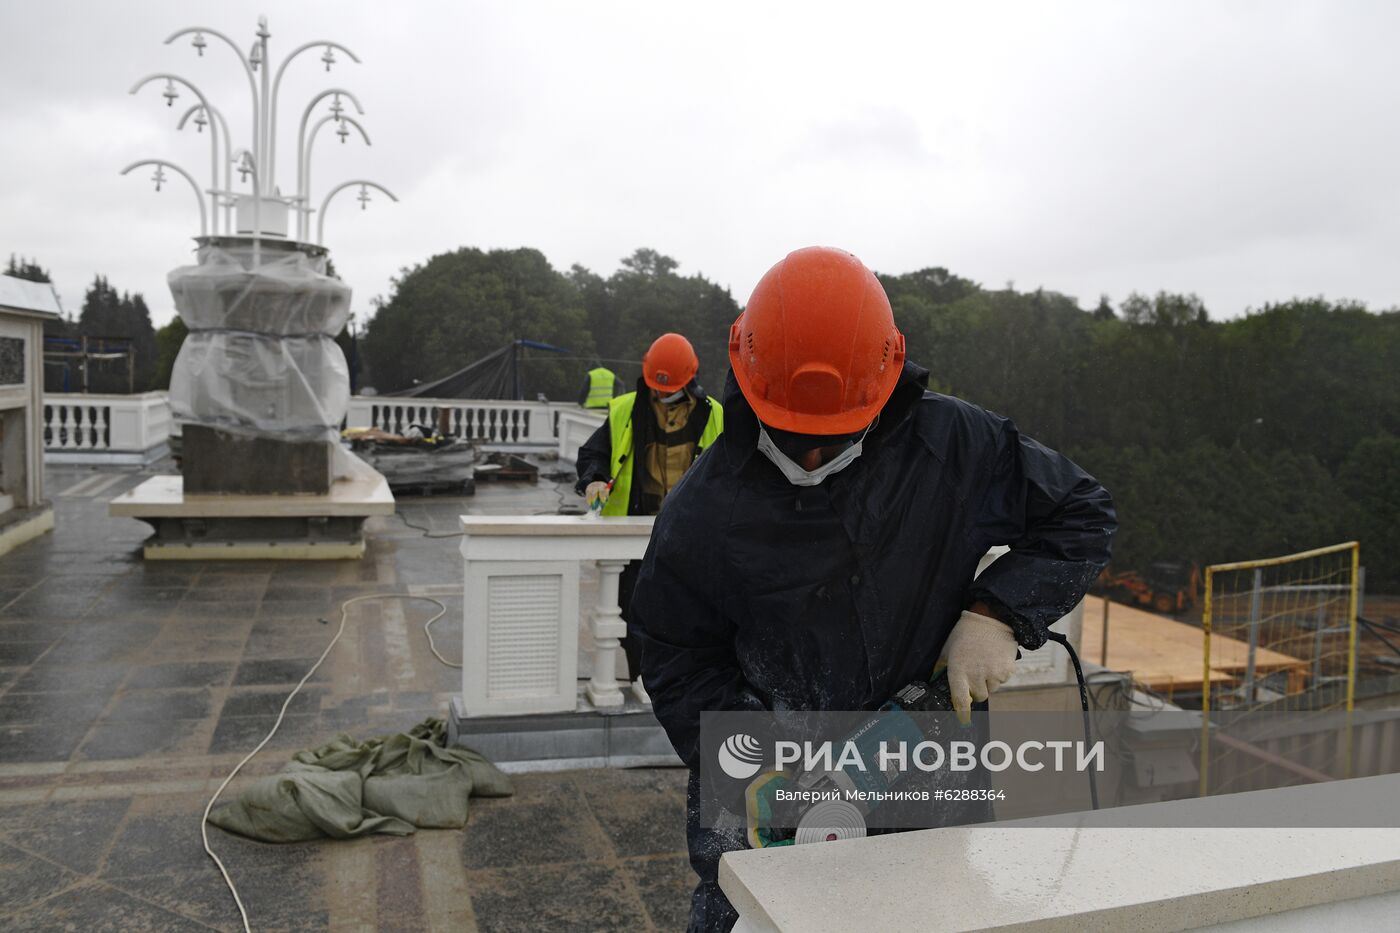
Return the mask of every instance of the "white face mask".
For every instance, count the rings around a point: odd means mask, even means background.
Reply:
[[[686,393],[684,387],[681,390],[669,395],[661,397],[657,400],[664,404],[669,405],[677,403],[685,397]]]
[[[793,486],[814,486],[820,484],[826,478],[844,469],[861,456],[864,439],[873,424],[865,429],[860,438],[831,460],[823,464],[815,470],[809,471],[804,469],[780,450],[776,446],[760,422],[757,447],[780,471]]]

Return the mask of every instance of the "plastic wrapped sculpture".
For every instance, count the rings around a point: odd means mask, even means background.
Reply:
[[[187,90],[196,100],[179,120],[178,129],[192,121],[198,132],[209,131],[210,183],[203,189],[189,172],[165,160],[141,160],[121,172],[151,165],[158,192],[171,169],[188,181],[198,198],[201,220],[196,263],[176,269],[167,277],[177,310],[190,332],[175,362],[170,390],[172,413],[182,429],[184,444],[184,494],[327,494],[334,478],[352,468],[335,439],[350,400],[347,363],[335,339],[348,320],[351,290],[328,270],[328,252],[323,243],[325,211],[338,192],[358,186],[362,210],[372,188],[398,200],[376,182],[357,179],[331,187],[316,210],[311,207],[311,155],[318,130],[331,123],[343,144],[354,131],[369,145],[368,133],[344,107],[347,101],[363,114],[358,98],[344,88],[332,87],[316,95],[302,112],[296,140],[296,189],[284,196],[277,181],[277,105],[281,81],[288,65],[304,52],[319,50],[328,72],[339,52],[358,63],[358,57],[337,42],[319,40],[298,46],[273,71],[266,18],[260,18],[252,49],[246,55],[232,39],[206,26],[178,30],[165,43],[189,36],[200,57],[213,39],[227,46],[246,75],[252,102],[251,145],[235,149],[223,114],[194,84],[176,74],[156,73],[134,84],[131,94],[160,81],[168,107]],[[313,111],[325,100],[330,111],[312,124]],[[318,213],[315,240],[310,240],[312,213]]]
[[[208,185],[178,165],[159,159],[138,160],[121,173],[151,165],[157,192],[176,175],[189,184],[198,201],[200,225],[195,262],[172,271],[167,279],[179,314],[190,331],[175,362],[170,389],[171,410],[181,436],[182,476],[156,475],[111,502],[109,513],[149,522],[156,532],[144,545],[147,559],[342,559],[365,554],[364,519],[394,512],[393,496],[382,476],[340,446],[338,432],[347,410],[350,390],[347,362],[335,339],[348,322],[351,292],[331,270],[324,238],[326,208],[341,191],[358,188],[362,210],[372,188],[398,200],[376,182],[356,178],[330,187],[313,208],[311,176],[312,152],[319,130],[330,125],[343,143],[356,134],[368,145],[369,135],[346,106],[363,115],[359,99],[341,86],[316,93],[301,113],[295,139],[295,189],[285,196],[278,181],[278,98],[286,67],[306,51],[318,52],[328,71],[340,55],[360,61],[348,48],[324,39],[298,46],[274,69],[265,17],[247,54],[228,36],[203,26],[176,31],[165,43],[188,37],[200,57],[211,45],[228,47],[246,77],[251,99],[250,135],[236,147],[223,112],[193,82],[163,71],[135,83],[132,95],[154,83],[170,108],[185,94],[194,98],[175,125],[209,135]]]

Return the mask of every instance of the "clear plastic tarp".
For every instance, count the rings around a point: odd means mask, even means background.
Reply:
[[[172,375],[170,390],[172,413],[177,419],[239,431],[307,439],[335,433],[346,415],[349,398],[348,366],[340,347],[328,337],[274,337],[235,331],[204,331],[191,333],[185,340]]]
[[[198,251],[198,264],[176,269],[169,274],[168,283],[182,319],[191,331],[225,329],[286,336],[320,334],[333,338],[345,328],[350,311],[351,289],[338,279],[325,274],[326,259],[297,250],[283,251],[264,240],[255,270],[252,246],[203,246]]]
[[[179,313],[190,331],[174,364],[170,390],[171,410],[178,421],[301,440],[319,437],[334,441],[348,408],[349,378],[345,357],[334,340],[348,321],[351,289],[340,280],[326,274],[326,257],[298,250],[295,245],[262,240],[256,261],[252,244],[207,243],[198,248],[198,263],[174,270],[167,278]]]

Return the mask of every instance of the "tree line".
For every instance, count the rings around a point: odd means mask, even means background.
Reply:
[[[1354,538],[1360,540],[1371,590],[1400,588],[1400,311],[1372,312],[1360,304],[1307,298],[1262,306],[1232,320],[1213,321],[1200,298],[1189,294],[1130,295],[1116,306],[1105,296],[1087,310],[1071,297],[1041,289],[988,288],[937,266],[903,274],[880,276],[906,338],[908,357],[931,370],[931,386],[1015,419],[1022,431],[1066,452],[1101,479],[1114,496],[1122,523],[1114,558],[1121,567],[1142,569],[1157,560],[1191,560],[1202,564],[1280,554]],[[605,276],[578,265],[557,271],[538,250],[462,248],[400,271],[386,300],[379,300],[356,350],[360,385],[390,392],[441,378],[521,337],[565,351],[522,350],[522,386],[526,398],[575,399],[589,367],[602,361],[630,385],[640,376],[640,359],[655,335],[674,330],[690,338],[701,360],[700,381],[718,395],[727,370],[727,330],[741,309],[731,292],[700,275],[681,275],[676,259],[640,248]],[[138,348],[138,388],[164,388],[185,331],[179,319],[155,331],[141,295],[120,293],[99,275],[86,292],[80,317],[55,325],[69,333],[130,337]],[[46,282],[48,274],[34,262],[12,258],[8,272]],[[349,334],[339,340],[352,356]]]
[[[1102,480],[1116,500],[1123,525],[1114,548],[1118,565],[1140,569],[1157,560],[1226,561],[1281,554],[1354,538],[1360,540],[1371,589],[1400,587],[1400,311],[1372,312],[1360,304],[1309,298],[1262,306],[1232,320],[1213,321],[1200,298],[1189,294],[1130,295],[1115,307],[1105,295],[1089,310],[1070,297],[1042,289],[988,288],[937,266],[898,275],[880,275],[907,343],[908,358],[930,369],[932,386],[1013,418],[1022,431],[1068,453]],[[379,301],[364,338],[365,382],[386,392],[437,379],[519,337],[567,349],[566,358],[530,350],[523,366],[526,397],[573,399],[589,366],[601,359],[630,384],[639,376],[641,355],[655,336],[671,329],[690,337],[701,360],[701,383],[717,395],[727,370],[727,330],[741,309],[729,291],[699,275],[681,275],[675,259],[639,248],[606,277],[578,265],[560,272],[534,249],[484,251],[464,247],[400,272],[388,301]]]

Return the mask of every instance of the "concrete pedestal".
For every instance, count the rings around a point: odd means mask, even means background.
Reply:
[[[153,526],[155,533],[145,544],[144,557],[154,560],[264,559],[356,559],[364,555],[363,523],[369,516],[394,514],[395,501],[383,476],[357,461],[354,476],[333,483],[327,495],[185,495],[182,476],[156,476],[110,502],[111,516],[136,518]]]

